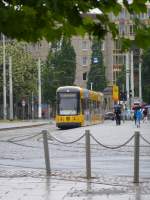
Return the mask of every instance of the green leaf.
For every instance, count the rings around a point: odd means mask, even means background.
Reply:
[[[136,43],[138,47],[140,47],[144,49],[149,48],[150,44],[150,28],[146,28],[143,30],[144,29],[139,29],[136,31],[135,42]]]
[[[147,0],[134,0],[132,4],[130,4],[130,8],[133,12],[138,13],[142,13],[140,12],[145,13],[147,12],[147,9],[146,4]]]

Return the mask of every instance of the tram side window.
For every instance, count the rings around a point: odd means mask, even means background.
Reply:
[[[91,100],[91,111],[94,111],[94,102],[95,101]]]
[[[99,102],[99,110],[100,114],[102,110],[102,104],[103,103]]]
[[[88,99],[85,99],[85,110],[89,109],[88,108]]]
[[[93,109],[95,115],[96,106],[96,103],[94,99],[93,102]]]
[[[89,98],[88,103],[88,107],[90,114],[91,112],[91,107],[92,109],[91,104],[91,100]]]
[[[100,112],[100,102],[97,102],[97,111]]]
[[[82,113],[83,115],[86,108],[86,103],[85,99],[81,99],[81,105],[82,109]]]
[[[95,101],[94,104],[94,110],[96,114],[98,113],[98,109],[97,104],[99,102]]]
[[[98,111],[98,102],[96,100],[95,105],[95,112],[97,115]]]

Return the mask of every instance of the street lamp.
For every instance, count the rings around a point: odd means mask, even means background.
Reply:
[[[130,82],[130,78],[129,80],[130,75],[129,62],[129,53],[126,53],[126,87],[127,97],[127,101],[129,101],[129,96]]]
[[[142,62],[141,64],[142,61],[140,57],[139,60],[139,98],[142,103],[142,85],[141,72],[141,66]],[[140,50],[140,55],[138,56],[141,56],[141,52]]]
[[[131,50],[131,55],[130,53],[131,57],[131,69],[130,80],[131,84],[132,96],[131,103],[133,103],[134,97],[134,70],[133,57],[133,50]]]
[[[3,119],[6,120],[7,116],[7,109],[6,94],[6,60],[5,49],[6,51],[5,42],[5,36],[6,35],[2,34],[3,44]]]
[[[10,103],[9,101],[10,108],[9,113],[9,119],[12,120],[13,120],[13,93],[12,78],[12,58],[10,55],[9,60],[9,99]]]
[[[40,120],[42,116],[42,112],[41,97],[41,61],[39,57],[38,62],[38,117]]]

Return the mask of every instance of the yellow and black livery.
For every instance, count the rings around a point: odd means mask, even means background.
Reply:
[[[74,86],[66,86],[62,87],[59,87],[56,92],[56,100],[57,104],[56,109],[56,123],[57,127],[61,128],[76,127],[90,125],[99,123],[103,121],[103,95],[102,93],[89,90],[80,87]]]

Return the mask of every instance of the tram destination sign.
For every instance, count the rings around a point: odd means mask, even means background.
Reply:
[[[76,98],[77,94],[75,93],[60,93],[60,97],[63,98]]]

